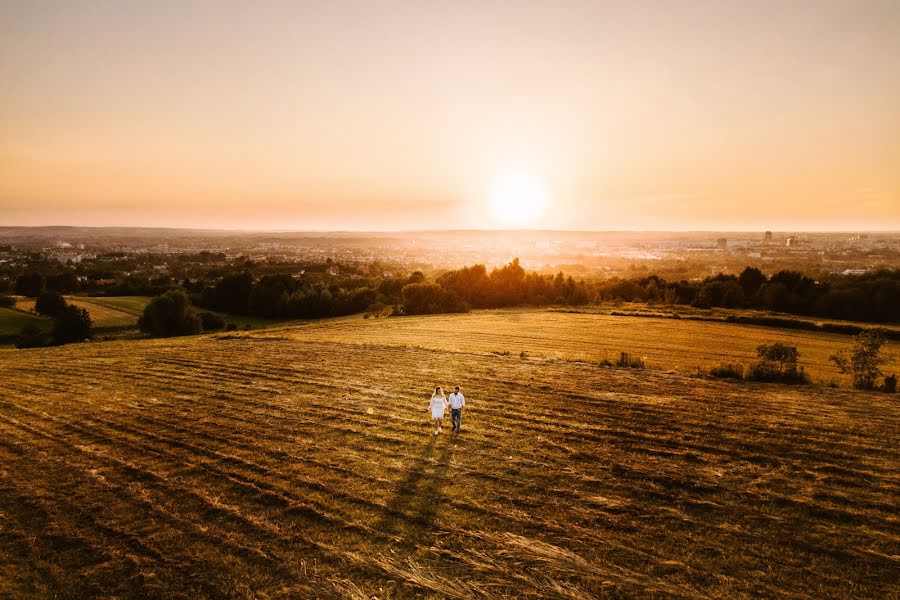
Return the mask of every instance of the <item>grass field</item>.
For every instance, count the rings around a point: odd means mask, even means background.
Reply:
[[[97,297],[65,296],[66,302],[84,309],[88,310],[95,328],[100,330],[107,329],[118,329],[135,328],[139,317],[150,298],[138,296],[132,297]],[[20,311],[33,311],[35,304],[35,298],[19,298],[15,307]],[[16,334],[22,329],[20,327],[11,331]]]
[[[513,312],[382,320],[346,319],[295,327],[177,339],[81,344],[0,354],[0,597],[243,598],[504,598],[686,597],[897,598],[900,536],[896,505],[900,492],[900,404],[895,396],[821,388],[727,383],[656,371],[602,368],[567,357],[602,352],[589,338],[637,341],[658,335],[647,318],[606,323],[550,313]],[[426,408],[430,386],[464,384],[468,402],[461,435],[431,435]],[[698,346],[711,353],[728,336],[698,329]],[[493,354],[495,350],[530,351],[528,358]]]
[[[143,296],[105,297],[66,296],[66,302],[88,310],[95,328],[95,332],[105,338],[110,334],[114,337],[133,337],[137,335],[137,322],[144,309],[152,298]],[[25,324],[33,322],[48,330],[52,324],[50,319],[33,314],[35,299],[19,297],[16,304],[16,310],[0,309],[0,348],[5,342],[10,346]],[[279,319],[218,313],[229,323],[240,329],[248,328],[257,329],[290,323],[292,319]]]
[[[608,358],[614,360],[622,350],[644,358],[652,368],[689,372],[727,362],[754,362],[758,344],[781,341],[798,346],[800,362],[815,381],[848,383],[828,359],[832,353],[851,344],[853,336],[729,323],[528,310],[506,310],[502,311],[479,311],[465,314],[361,320],[357,317],[338,321],[321,321],[288,330],[286,335],[303,340],[341,341],[346,343],[404,345],[440,350],[509,353],[516,356],[524,350],[530,357],[593,361]],[[890,341],[883,350],[891,359],[884,369],[889,373],[900,373],[900,344]]]
[[[134,296],[130,297],[71,297],[76,304],[80,303],[91,312],[97,310],[101,315],[104,308],[113,313],[126,313],[132,316],[127,319],[131,326],[135,326],[144,309],[152,298],[143,296]],[[239,328],[249,327],[254,328],[261,328],[288,323],[293,319],[279,318],[270,318],[247,315],[235,315],[223,313],[216,313],[223,317],[227,323],[233,323]],[[198,311],[207,310],[197,307]],[[104,323],[111,319],[104,318]]]
[[[47,319],[8,308],[0,308],[0,340],[10,337],[18,335],[25,326],[29,324],[34,324],[42,328],[49,328],[51,322]]]
[[[77,299],[83,302],[95,305],[118,310],[132,315],[139,318],[144,309],[152,298],[148,296],[121,296],[119,297],[70,297],[70,299]]]

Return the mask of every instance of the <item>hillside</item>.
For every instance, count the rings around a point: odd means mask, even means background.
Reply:
[[[829,359],[830,355],[852,343],[852,336],[838,334],[710,321],[700,321],[522,309],[516,310],[474,311],[470,313],[384,319],[361,320],[357,318],[308,322],[303,328],[272,329],[292,339],[334,341],[356,344],[384,344],[433,349],[518,355],[524,351],[531,357],[596,362],[605,358],[615,360],[621,351],[642,357],[653,368],[690,373],[726,362],[742,362],[748,365],[756,360],[756,349],[759,344],[781,341],[796,346],[800,353],[800,363],[816,382],[849,384],[849,379],[843,378]],[[890,341],[883,349],[889,360],[884,368],[887,373],[900,373],[900,343]]]
[[[704,360],[717,360],[716,351],[750,353],[756,342],[743,330],[771,332],[774,340],[798,336],[813,367],[830,344],[848,342],[844,336],[692,322],[689,331],[657,330],[653,319],[612,317],[605,327],[593,316],[515,311],[387,320],[346,319],[258,331],[176,339],[82,344],[41,350],[0,351],[0,597],[166,598],[235,597],[469,598],[526,597],[585,599],[600,596],[713,598],[725,596],[896,597],[900,531],[895,505],[900,492],[900,406],[896,396],[824,388],[728,383],[663,372],[605,368],[579,360],[618,348],[647,353],[649,362],[665,363],[692,349]],[[461,435],[432,436],[426,411],[430,388],[459,382],[468,396]]]

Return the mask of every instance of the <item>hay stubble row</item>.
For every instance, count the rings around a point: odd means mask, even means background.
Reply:
[[[727,595],[886,597],[896,593],[900,532],[895,506],[900,488],[897,402],[887,396],[838,390],[722,383],[663,373],[608,369],[545,355],[524,359],[490,353],[518,332],[507,322],[477,315],[476,327],[435,335],[427,318],[404,326],[423,329],[421,336],[392,332],[393,322],[342,321],[245,334],[81,345],[0,353],[0,596],[129,597],[540,597],[585,598],[611,594],[701,598]],[[460,437],[430,435],[427,423],[427,389],[462,381],[470,402]],[[547,346],[578,347],[578,336],[551,341],[560,332],[547,324]],[[437,341],[426,348],[410,347],[431,336]]]

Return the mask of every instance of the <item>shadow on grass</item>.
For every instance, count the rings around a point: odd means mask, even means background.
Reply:
[[[446,481],[451,445],[455,445],[455,440],[444,439],[438,440],[434,435],[428,440],[411,464],[405,477],[395,486],[392,497],[388,501],[383,515],[376,525],[376,528],[395,537],[397,543],[404,545],[419,545],[423,536],[433,529],[440,507],[444,500],[443,490]]]

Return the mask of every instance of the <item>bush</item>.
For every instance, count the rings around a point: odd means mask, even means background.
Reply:
[[[201,325],[203,331],[216,331],[224,329],[226,327],[226,323],[223,317],[215,313],[207,311],[199,312],[199,316]]]
[[[41,294],[37,299],[35,305],[35,311],[39,314],[54,317],[62,312],[66,308],[67,304],[62,295],[54,291],[49,291]]]
[[[167,337],[198,334],[201,330],[201,321],[195,310],[191,305],[188,295],[181,288],[167,292],[155,298],[146,306],[138,324],[141,331],[156,337]]]
[[[718,378],[731,379],[744,379],[744,365],[737,363],[726,363],[710,368],[709,373],[710,376]]]
[[[760,360],[755,364],[751,366],[746,375],[747,379],[753,381],[791,383],[789,384],[808,383],[809,379],[802,368],[798,366],[799,353],[796,347],[787,345],[781,342],[777,342],[771,345],[760,345],[757,349],[757,354]]]
[[[47,335],[34,324],[29,324],[24,326],[21,332],[15,341],[16,348],[27,348],[42,347],[48,345],[49,341]]]
[[[861,327],[856,325],[833,323],[823,323],[820,327],[821,330],[826,332],[843,334],[848,335],[857,335],[865,330]]]
[[[815,330],[820,329],[818,325],[811,321],[779,317],[750,315],[728,315],[725,320],[734,323],[791,329]]]
[[[0,294],[0,308],[13,308],[16,303],[16,299],[10,295],[4,294]]]
[[[897,389],[897,375],[891,375],[884,378],[883,391],[887,393],[896,393]]]
[[[616,367],[624,367],[638,369],[644,369],[646,365],[644,359],[625,352],[621,352],[616,362]]]
[[[72,305],[68,305],[55,317],[51,333],[54,343],[61,344],[84,341],[93,337],[93,323],[87,310]]]
[[[884,333],[880,330],[869,330],[858,335],[849,353],[843,350],[831,356],[830,360],[835,363],[842,374],[849,374],[852,378],[854,387],[858,389],[870,390],[875,388],[876,380],[882,373],[880,367],[887,359],[880,355],[880,351],[886,340]]]

